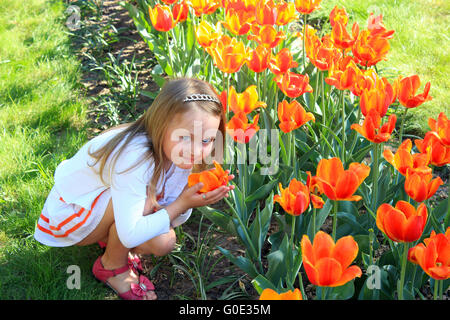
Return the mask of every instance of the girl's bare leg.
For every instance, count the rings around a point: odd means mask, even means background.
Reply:
[[[99,241],[107,242],[107,246],[104,254],[101,259],[101,261],[105,269],[112,270],[123,266],[127,264],[127,259],[130,249],[123,246],[118,237],[114,221],[114,216],[112,206],[112,201],[110,200],[104,215],[101,221],[95,230],[84,239],[76,245],[83,246],[93,244]],[[108,282],[117,292],[121,293],[129,291],[131,287],[131,283],[138,283],[139,281],[138,276],[130,269],[129,271],[110,278],[109,277]],[[143,299],[156,299],[156,293],[150,290]]]

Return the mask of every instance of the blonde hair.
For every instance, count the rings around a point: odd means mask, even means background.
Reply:
[[[208,101],[182,102],[187,96],[193,94],[207,94],[219,98],[218,94],[211,84],[205,81],[194,78],[176,78],[167,80],[160,92],[150,106],[139,119],[134,122],[122,124],[108,129],[102,132],[102,134],[111,130],[126,127],[127,128],[118,133],[105,145],[94,152],[88,151],[89,155],[96,159],[95,163],[89,166],[93,166],[100,161],[100,165],[99,174],[102,182],[106,184],[103,178],[103,173],[106,162],[111,154],[125,137],[128,136],[111,161],[110,172],[112,172],[116,162],[121,153],[126,146],[135,136],[143,133],[147,135],[148,141],[148,147],[144,157],[134,165],[119,174],[127,172],[142,162],[148,160],[153,161],[154,165],[153,175],[149,183],[149,196],[153,204],[156,204],[156,187],[161,175],[165,175],[164,168],[171,162],[165,155],[163,151],[163,140],[168,124],[176,114],[183,114],[190,111],[194,108],[198,108],[214,116],[220,117],[219,129],[216,138],[216,145],[225,146],[225,129],[226,119],[222,105],[216,102]],[[203,162],[193,166],[192,172],[199,172],[205,170],[208,166]],[[215,149],[211,155],[214,159],[218,156],[218,150]],[[215,159],[220,163],[222,163],[222,159]],[[224,154],[221,149],[219,155]]]

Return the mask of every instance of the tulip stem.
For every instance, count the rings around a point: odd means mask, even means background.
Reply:
[[[440,281],[435,279],[434,282],[434,300],[438,300],[438,291],[439,283]]]
[[[346,161],[345,156],[345,138],[346,132],[345,134],[346,129],[345,112],[345,101],[344,90],[342,90],[341,93],[341,103],[342,107],[341,111],[342,117],[342,145],[341,154],[342,162],[345,166]]]
[[[173,64],[172,49],[171,51],[170,45],[168,32],[169,31],[165,32],[166,40],[169,53],[169,60],[168,62],[172,71],[172,75],[174,75]]]
[[[332,231],[332,237],[334,241],[336,241],[336,237],[337,221],[337,219],[338,203],[335,199],[333,206],[334,206],[333,220]]]
[[[398,285],[397,292],[398,290],[398,300],[404,300],[403,292],[404,286],[405,275],[407,259],[408,251],[408,244],[406,241],[404,244],[404,249],[402,259],[401,272],[400,279]]]
[[[306,35],[306,31],[307,15],[306,14],[302,15],[304,16],[303,31],[303,72],[307,71],[306,70],[306,54],[305,47]]]
[[[403,143],[402,142],[403,136],[404,125],[408,109],[408,108],[405,107],[405,111],[404,111],[400,127],[399,140],[399,144]]]
[[[440,280],[438,281],[439,283],[439,288],[440,300],[443,300],[443,284],[444,280]]]
[[[377,208],[378,200],[378,186],[379,166],[379,144],[375,143],[373,147],[373,165],[372,169],[374,170],[373,175],[373,201],[372,208],[373,212],[376,212]],[[370,222],[370,218],[368,222],[368,227],[372,227]],[[369,218],[369,214],[368,217]]]

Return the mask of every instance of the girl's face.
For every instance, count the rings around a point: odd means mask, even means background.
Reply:
[[[182,114],[178,114],[173,118],[168,127],[165,134],[163,144],[163,150],[167,158],[171,160],[178,167],[184,169],[191,169],[194,164],[200,164],[204,158],[211,154],[220,123],[220,117],[216,117],[198,108],[193,108],[193,110]]]

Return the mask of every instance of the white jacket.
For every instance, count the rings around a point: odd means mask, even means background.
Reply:
[[[126,137],[119,144],[109,157],[105,165],[103,175],[106,185],[101,182],[99,174],[100,160],[94,167],[89,167],[88,163],[92,165],[96,160],[87,153],[89,147],[93,152],[105,144],[117,133],[126,128],[119,128],[104,133],[90,140],[71,158],[63,161],[57,166],[54,176],[56,190],[60,193],[66,203],[74,203],[86,208],[90,206],[96,197],[105,189],[111,188],[111,193],[115,222],[119,238],[125,247],[132,248],[137,246],[156,236],[169,231],[171,226],[168,214],[164,208],[152,214],[143,216],[144,207],[147,196],[147,187],[153,173],[154,164],[151,160],[145,161],[125,173],[120,173],[131,167],[143,157],[148,147],[148,140],[146,134],[141,134],[133,138],[121,153],[115,164],[114,173],[110,171],[111,160],[124,142]],[[187,183],[191,169],[181,169],[173,164],[164,178],[162,176],[157,186],[157,195],[162,192],[163,183],[165,179],[164,193],[162,198],[157,201],[162,206],[166,206],[177,198]],[[189,209],[179,217],[172,221],[172,226],[175,227],[187,221],[193,209]]]

